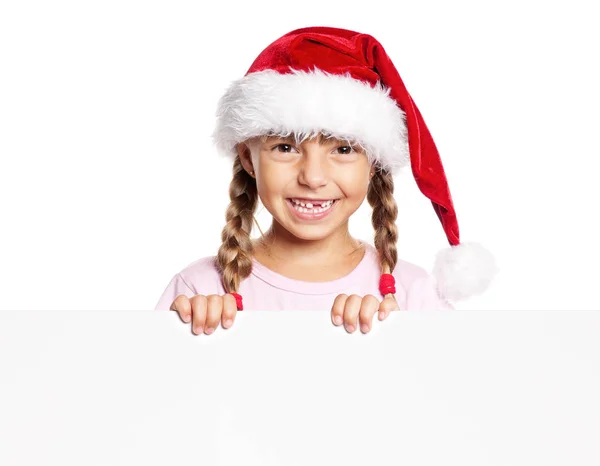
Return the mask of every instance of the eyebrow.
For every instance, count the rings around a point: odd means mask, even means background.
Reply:
[[[318,134],[316,138],[317,142],[321,145],[325,145],[342,143],[351,145],[355,144],[354,142],[334,137],[328,137],[322,134]],[[288,142],[296,142],[296,138],[293,134],[288,136],[269,135],[263,140],[266,142],[270,142],[276,140],[280,140]]]

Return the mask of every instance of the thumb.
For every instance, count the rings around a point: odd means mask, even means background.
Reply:
[[[400,310],[399,306],[393,294],[387,294],[384,298],[380,304],[379,309],[378,320],[383,321],[391,313],[389,312]]]

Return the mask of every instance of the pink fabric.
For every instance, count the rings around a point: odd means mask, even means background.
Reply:
[[[308,282],[295,280],[276,273],[254,260],[252,274],[241,282],[239,293],[243,298],[244,311],[249,310],[330,310],[337,295],[342,294],[363,296],[371,294],[382,300],[378,287],[381,274],[377,251],[371,244],[366,244],[366,253],[356,268],[349,274],[339,279],[326,282]],[[402,310],[426,310],[453,309],[453,306],[438,294],[433,278],[421,267],[406,261],[400,260],[393,272],[396,282],[396,298]],[[182,294],[190,298],[198,294],[207,295],[216,294],[221,295],[225,294],[218,271],[213,264],[215,256],[208,256],[195,261],[173,277],[157,303],[155,310],[169,310],[176,297]]]

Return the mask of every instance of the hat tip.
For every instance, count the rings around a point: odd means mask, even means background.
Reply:
[[[437,253],[433,270],[433,275],[436,281],[440,294],[448,300],[459,301],[482,293],[487,290],[499,270],[494,257],[488,250],[479,243],[469,242],[443,249]]]

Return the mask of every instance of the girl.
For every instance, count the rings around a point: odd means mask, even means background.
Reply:
[[[375,312],[382,321],[392,310],[433,309],[452,309],[450,302],[484,291],[497,271],[492,255],[477,244],[460,244],[457,220],[439,154],[420,113],[383,48],[372,36],[332,27],[310,27],[291,31],[268,46],[256,59],[244,77],[232,83],[219,102],[214,140],[221,153],[233,157],[233,174],[222,242],[217,255],[195,261],[173,277],[155,308],[175,310],[185,322],[193,321],[193,332],[211,334],[219,324],[229,329],[239,309],[267,310],[331,309],[332,321],[352,333],[359,324],[362,332],[369,332]],[[393,175],[409,163],[421,191],[431,200],[452,248],[438,253],[433,274],[397,257],[397,208],[393,193]],[[373,209],[374,247],[349,235],[348,220],[366,198]],[[273,217],[271,228],[258,239],[250,239],[258,198]]]

